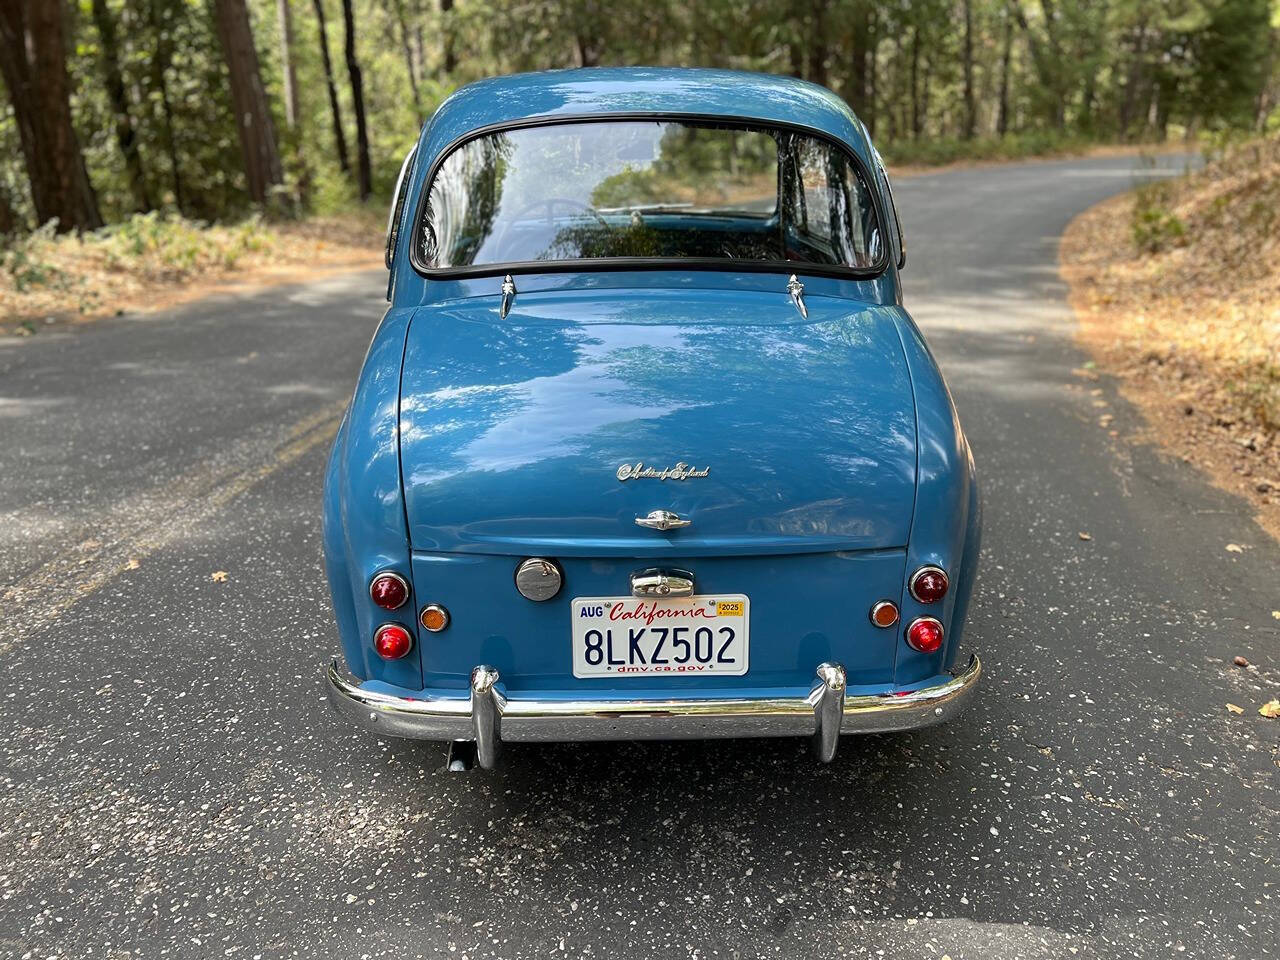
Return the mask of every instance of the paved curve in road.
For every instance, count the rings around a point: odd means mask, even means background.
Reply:
[[[815,766],[801,741],[510,747],[498,774],[446,774],[438,745],[380,741],[347,728],[322,701],[320,667],[337,649],[320,568],[319,492],[324,454],[380,310],[381,274],[367,273],[0,343],[0,590],[0,956],[54,957],[629,957],[1168,957],[1261,958],[1277,953],[1277,722],[1259,718],[1256,706],[1276,694],[1280,550],[1256,528],[1242,503],[1209,487],[1192,469],[1124,440],[1141,423],[1106,380],[1083,379],[1055,266],[1057,237],[1073,213],[1151,173],[1121,157],[946,172],[902,182],[899,196],[912,247],[907,292],[953,386],[985,482],[986,550],[967,640],[990,668],[982,696],[962,719],[916,734],[845,739],[834,765]]]

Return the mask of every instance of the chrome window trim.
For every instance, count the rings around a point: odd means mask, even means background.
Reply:
[[[907,261],[907,247],[899,213],[891,182],[883,159],[876,147],[870,146],[878,166],[878,169],[884,184],[893,220],[893,237],[897,240],[898,250],[898,255],[896,259],[896,267],[900,271],[905,268]]]
[[[596,122],[667,121],[750,129],[773,129],[799,133],[821,141],[842,152],[866,185],[877,227],[883,237],[891,239],[878,191],[871,188],[876,178],[859,155],[846,142],[818,128],[792,122],[751,117],[663,111],[644,111],[527,117],[481,126],[456,138],[438,152],[419,188],[412,221],[409,259],[416,272],[428,280],[491,276],[512,273],[552,273],[638,269],[715,270],[738,272],[794,272],[856,280],[869,280],[881,277],[892,263],[887,242],[876,264],[863,268],[782,260],[744,260],[729,258],[610,258],[522,261],[442,268],[429,265],[422,260],[419,241],[430,191],[441,166],[456,150],[470,142],[495,133],[524,128]]]
[[[395,182],[386,228],[384,261],[387,269],[391,269],[398,242],[400,231],[395,228],[406,203],[408,182],[406,184],[406,175],[416,155],[417,147],[416,143],[405,156]]]

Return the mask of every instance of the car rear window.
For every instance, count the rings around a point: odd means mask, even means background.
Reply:
[[[669,120],[627,120],[547,124],[487,133],[458,145],[438,166],[421,209],[417,238],[420,265],[446,269],[543,262],[644,259],[751,261],[874,270],[882,266],[884,247],[871,193],[856,163],[843,149],[824,139],[782,128],[729,126]]]

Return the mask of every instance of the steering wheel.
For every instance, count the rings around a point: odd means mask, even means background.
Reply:
[[[573,211],[595,219],[602,226],[608,229],[608,224],[597,210],[585,203],[571,198],[553,196],[536,201],[521,208],[507,221],[497,242],[497,248],[500,252],[506,250],[506,242],[513,227],[535,211],[545,209],[545,222],[549,225],[554,224],[556,207],[561,206],[569,207]],[[512,259],[504,254],[502,259]]]

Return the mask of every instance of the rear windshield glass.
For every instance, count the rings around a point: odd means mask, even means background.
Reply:
[[[880,267],[884,248],[870,191],[847,153],[825,140],[783,129],[730,127],[673,121],[628,120],[535,126],[482,135],[459,146],[441,164],[431,184],[417,233],[421,263],[428,267],[447,268],[532,262],[629,258],[745,260],[873,269]]]

